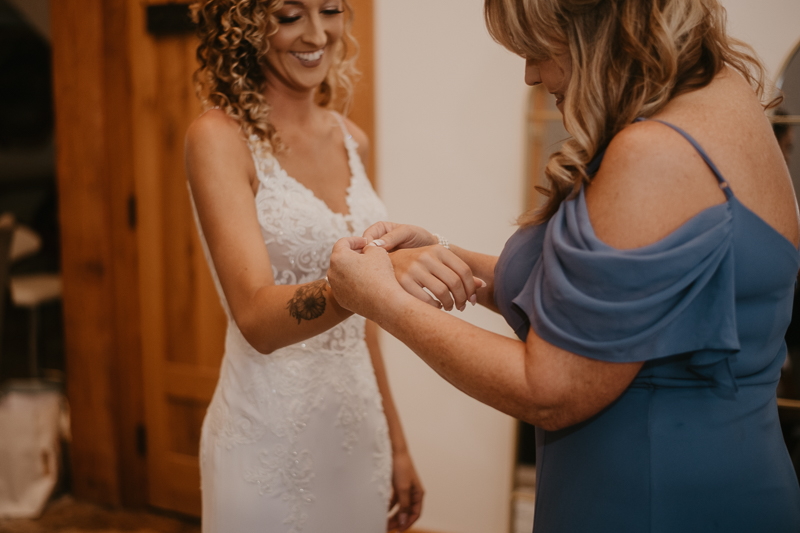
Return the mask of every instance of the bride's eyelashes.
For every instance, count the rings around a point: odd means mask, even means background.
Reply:
[[[299,15],[293,15],[291,16],[279,16],[277,17],[278,23],[284,25],[293,23],[299,20],[302,17]]]
[[[290,14],[286,15],[277,15],[277,19],[278,23],[282,25],[286,25],[291,24],[298,21],[302,18],[302,14]],[[321,14],[325,16],[334,16],[339,15],[344,13],[344,9],[339,7],[335,8],[326,8],[320,11]]]

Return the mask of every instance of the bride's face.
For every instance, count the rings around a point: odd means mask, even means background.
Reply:
[[[277,12],[278,30],[270,39],[270,48],[266,55],[269,77],[295,91],[306,92],[316,89],[324,80],[332,64],[334,52],[341,40],[344,32],[344,12],[342,0],[286,0],[283,7]]]

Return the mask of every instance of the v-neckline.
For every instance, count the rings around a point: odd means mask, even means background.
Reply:
[[[348,211],[347,213],[342,213],[334,210],[329,206],[327,202],[315,194],[314,191],[292,176],[282,167],[277,159],[273,155],[272,159],[275,166],[274,173],[279,174],[288,179],[289,181],[294,183],[322,205],[331,214],[346,220],[352,217],[352,207],[351,203],[352,191],[354,185],[355,177],[350,159],[349,147],[346,147],[348,155],[348,167],[350,175],[348,187],[346,188],[345,201]],[[259,186],[263,186],[263,181]]]

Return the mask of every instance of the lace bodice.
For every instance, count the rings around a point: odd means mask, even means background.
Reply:
[[[251,457],[244,478],[263,494],[279,495],[290,506],[285,523],[292,524],[292,531],[300,531],[315,497],[312,487],[317,457],[313,457],[304,439],[315,413],[335,405],[339,451],[350,454],[362,434],[362,422],[378,410],[380,415],[373,437],[375,445],[372,454],[374,478],[388,499],[391,458],[381,400],[364,337],[365,320],[355,315],[317,336],[266,355],[258,352],[247,343],[232,318],[201,231],[201,238],[222,303],[229,320],[225,352],[219,382],[205,422],[208,434],[217,445],[229,450],[241,445],[261,447],[258,457]],[[337,114],[344,134],[351,175],[346,197],[349,213],[345,215],[334,212],[309,189],[287,174],[274,157],[262,157],[252,148],[259,184],[255,198],[258,220],[271,263],[276,284],[303,284],[322,279],[328,270],[333,244],[342,237],[362,234],[369,225],[386,218],[385,208],[370,184],[357,151],[358,146]],[[202,446],[201,454],[207,453],[208,446]]]

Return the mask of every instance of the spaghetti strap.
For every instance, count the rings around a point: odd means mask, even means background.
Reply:
[[[331,112],[336,119],[344,135],[346,141],[353,138],[348,130],[344,121],[341,115],[337,112],[331,111]]]
[[[671,128],[685,138],[695,149],[703,159],[715,175],[721,188],[728,199],[735,195],[734,194],[727,181],[714,163],[698,142],[684,130],[670,123],[656,119],[639,118],[634,121],[637,122],[648,121],[658,122]]]

